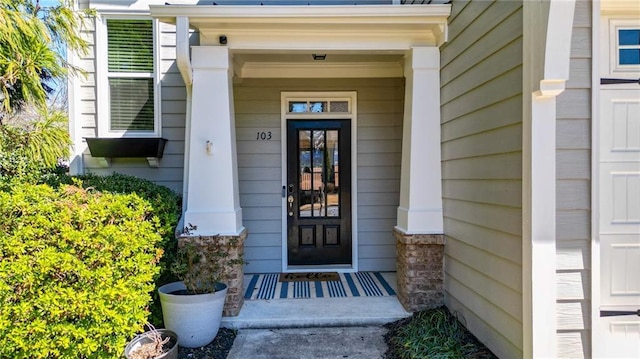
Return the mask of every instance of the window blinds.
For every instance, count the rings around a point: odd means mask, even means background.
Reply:
[[[110,104],[110,131],[154,132],[155,127],[154,115],[153,44],[153,28],[151,20],[132,20],[108,19],[107,23],[108,39],[108,61]]]
[[[108,66],[109,72],[122,72],[133,73],[138,72],[149,73],[153,73],[153,33],[152,22],[149,20],[107,20],[108,36]]]

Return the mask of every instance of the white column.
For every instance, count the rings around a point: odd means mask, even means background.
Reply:
[[[440,56],[439,49],[435,47],[414,47],[405,57],[405,99],[403,133],[401,183],[400,201],[397,213],[397,229],[407,234],[443,234],[443,224],[441,169],[440,103]]]
[[[232,75],[228,48],[221,46],[201,46],[192,48],[193,85],[192,90],[191,125],[189,135],[188,198],[184,224],[191,224],[198,227],[194,234],[205,235],[239,235],[242,231],[242,211],[239,205],[236,144],[233,98]]]

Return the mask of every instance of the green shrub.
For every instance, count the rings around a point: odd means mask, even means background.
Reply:
[[[137,195],[101,193],[72,186],[60,186],[57,190],[46,185],[15,184],[9,192],[0,192],[0,309],[0,358],[115,358],[120,356],[127,341],[141,330],[148,317],[147,308],[153,288],[153,280],[158,272],[157,262],[162,252],[156,247],[162,240],[158,233],[158,221],[150,215],[152,206]]]
[[[441,358],[454,359],[480,358],[487,359],[498,359],[495,355],[481,343],[468,331],[458,317],[451,314],[445,306],[444,307],[415,312],[412,317],[406,318],[396,322],[385,324],[388,331],[384,336],[388,347],[386,357],[401,359],[437,359]]]
[[[84,188],[91,188],[96,191],[114,193],[134,193],[148,201],[151,205],[151,215],[158,223],[157,232],[162,238],[160,245],[164,253],[159,263],[160,269],[159,274],[155,279],[156,287],[152,292],[153,301],[150,306],[151,313],[149,321],[157,327],[163,327],[162,312],[159,297],[155,289],[162,285],[178,279],[170,272],[169,268],[176,258],[177,248],[177,240],[175,236],[175,232],[181,212],[180,196],[168,188],[140,178],[115,173],[108,176],[86,175],[75,177],[57,174],[47,175],[44,179],[46,183],[56,187],[62,184],[71,184],[77,182]]]

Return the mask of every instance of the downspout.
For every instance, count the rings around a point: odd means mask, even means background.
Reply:
[[[185,84],[186,90],[186,104],[185,127],[184,165],[183,179],[182,208],[182,218],[184,218],[184,214],[186,210],[188,201],[188,188],[190,157],[191,119],[192,97],[192,89],[193,73],[190,58],[189,31],[189,19],[185,16],[180,16],[176,18],[176,60],[177,66]],[[184,228],[184,223],[180,223],[178,229]]]

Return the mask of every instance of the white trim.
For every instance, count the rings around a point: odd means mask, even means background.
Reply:
[[[599,176],[600,164],[600,87],[601,69],[605,64],[601,59],[602,39],[600,35],[602,29],[601,2],[595,0],[592,4],[592,58],[591,71],[592,75],[591,92],[591,187],[591,233],[592,239],[590,244],[591,250],[591,335],[591,352],[584,355],[592,357],[600,351],[599,347],[602,343],[599,331],[600,291],[600,242],[599,229],[600,181]]]
[[[523,6],[523,45],[524,49],[523,64],[525,71],[523,77],[523,139],[522,210],[523,214],[522,247],[523,357],[548,358],[557,356],[557,323],[556,278],[556,135],[556,97],[564,91],[565,83],[569,76],[571,41],[575,8],[575,0],[548,2],[548,14],[543,3],[524,1]]]
[[[96,69],[95,73],[96,91],[96,118],[97,133],[98,137],[161,137],[162,133],[161,108],[161,86],[159,73],[160,69],[161,56],[160,52],[161,48],[159,44],[160,38],[160,29],[158,21],[150,17],[147,12],[146,16],[142,14],[132,15],[126,16],[121,14],[117,15],[108,15],[102,14],[96,17],[95,23],[96,49]],[[149,78],[153,78],[154,88],[154,132],[113,131],[109,130],[110,113],[109,104],[109,76],[114,74],[118,77],[122,77],[143,78],[140,76],[127,73],[110,73],[108,70],[107,21],[112,19],[127,20],[150,20],[152,23],[153,34],[154,72],[149,74]]]
[[[287,226],[287,205],[286,198],[282,198],[282,272],[303,272],[311,270],[321,271],[358,272],[358,246],[357,179],[357,92],[353,91],[318,92],[292,92],[282,91],[281,96],[281,163],[282,185],[287,187],[287,119],[306,119],[310,120],[329,119],[349,119],[351,123],[351,195],[352,265],[292,266],[288,265],[287,246],[288,231]],[[287,104],[289,100],[312,101],[319,101],[323,100],[336,101],[349,100],[351,113],[289,113]]]

